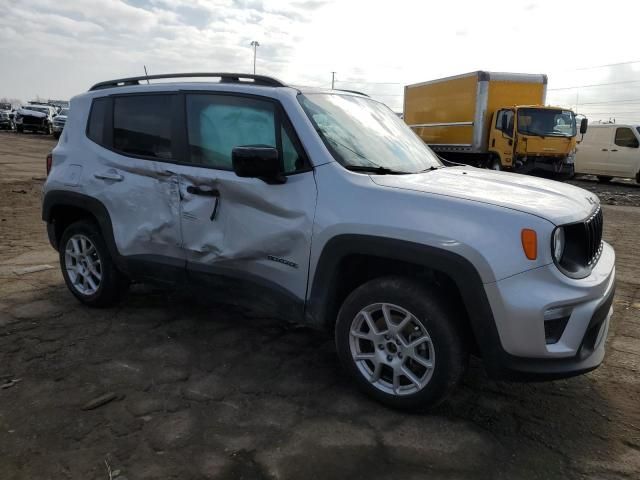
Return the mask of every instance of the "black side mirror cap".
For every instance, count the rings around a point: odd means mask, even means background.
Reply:
[[[580,132],[583,136],[587,131],[588,125],[588,120],[586,117],[582,119],[580,123]]]
[[[247,178],[258,178],[269,184],[282,184],[286,182],[286,178],[282,173],[279,153],[276,148],[267,146],[239,146],[232,149],[232,161],[233,169],[237,176]]]

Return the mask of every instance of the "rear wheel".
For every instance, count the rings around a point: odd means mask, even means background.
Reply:
[[[339,313],[335,331],[337,351],[342,364],[361,389],[374,398],[392,407],[407,409],[421,409],[435,406],[446,398],[458,383],[466,367],[468,354],[454,310],[436,296],[433,291],[414,281],[400,277],[387,277],[373,280],[357,288],[345,301]]]
[[[608,183],[611,181],[613,177],[609,176],[597,176],[599,182],[602,183]]]
[[[117,270],[99,230],[95,224],[84,219],[68,226],[63,233],[59,246],[60,264],[65,282],[72,294],[84,304],[95,307],[104,307],[116,304],[127,290],[129,283],[127,278]]]

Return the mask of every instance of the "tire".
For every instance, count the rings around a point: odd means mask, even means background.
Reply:
[[[500,158],[496,156],[491,156],[493,157],[490,157],[487,163],[487,168],[491,170],[499,171],[503,171],[501,163]]]
[[[608,176],[597,176],[598,182],[601,183],[609,183],[612,179],[614,177]]]
[[[17,133],[24,133],[23,126],[21,125],[17,125],[16,128]]]
[[[56,140],[60,138],[61,134],[60,132],[54,132],[53,135]]]
[[[101,233],[96,225],[90,221],[82,220],[68,226],[63,232],[59,246],[59,254],[61,270],[67,287],[78,300],[86,305],[93,307],[107,307],[117,304],[127,290],[130,282],[122,273],[118,271],[109,253]]]
[[[468,362],[468,348],[455,309],[441,300],[442,295],[437,295],[437,290],[428,288],[408,278],[391,276],[372,280],[355,289],[344,302],[339,312],[335,328],[335,339],[338,355],[342,365],[360,389],[378,401],[394,408],[414,410],[434,407],[446,399],[460,381]],[[407,320],[396,336],[392,330],[402,323],[394,321],[393,317]],[[370,327],[365,314],[374,322],[375,332]],[[414,382],[401,369],[413,373]],[[387,316],[391,318],[392,329],[388,328]],[[355,359],[360,354],[363,359]]]

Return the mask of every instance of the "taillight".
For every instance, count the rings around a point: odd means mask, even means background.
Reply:
[[[52,167],[52,153],[49,153],[46,157],[46,169],[47,177]]]

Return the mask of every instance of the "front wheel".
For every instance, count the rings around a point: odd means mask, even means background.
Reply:
[[[127,290],[129,283],[127,278],[117,270],[99,230],[95,224],[89,221],[81,220],[67,227],[62,236],[59,246],[60,263],[65,283],[73,295],[84,304],[95,307],[106,307],[116,304]]]
[[[603,184],[609,183],[612,179],[614,177],[608,176],[597,176],[598,182],[601,183],[605,183]]]
[[[24,133],[24,130],[22,125],[17,125],[16,127],[17,133]]]
[[[435,292],[416,282],[402,277],[385,277],[373,280],[359,287],[348,296],[339,312],[335,331],[337,351],[342,364],[361,389],[379,401],[393,407],[405,409],[421,409],[435,406],[444,400],[456,386],[465,370],[468,359],[468,353],[455,310],[439,299]]]

